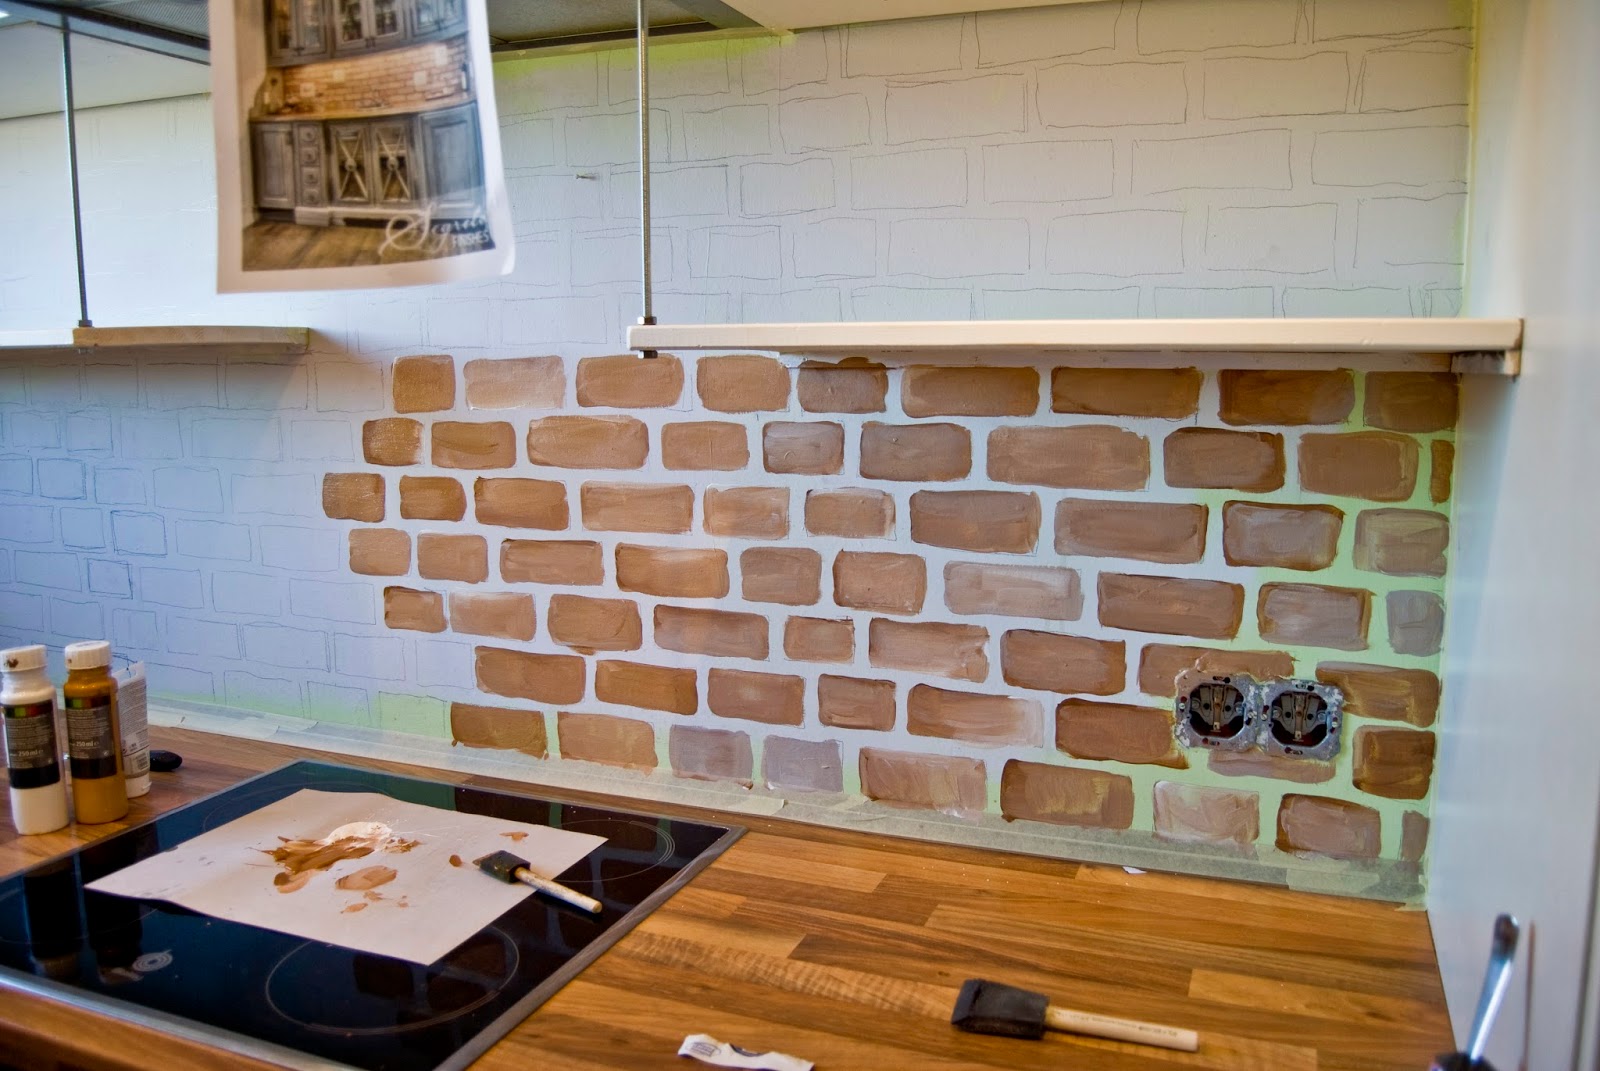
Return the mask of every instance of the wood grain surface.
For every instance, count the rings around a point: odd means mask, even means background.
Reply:
[[[815,1061],[819,1071],[1042,1069],[1157,1071],[1183,1066],[1234,1071],[1418,1071],[1452,1045],[1426,915],[1390,905],[1229,882],[1035,858],[646,803],[646,810],[743,823],[751,832],[484,1056],[475,1069],[684,1069],[695,1066],[674,1055],[686,1034],[703,1032],[750,1049],[783,1051]],[[0,1066],[83,1071],[210,1071],[263,1065],[30,996],[0,990]],[[298,757],[353,762],[270,744],[177,730],[154,730],[154,744],[185,755],[180,772],[161,775],[124,822],[28,838],[0,831],[0,874],[9,873]],[[962,979],[980,976],[1045,992],[1059,1005],[1198,1030],[1201,1049],[1193,1055],[1064,1034],[1034,1042],[964,1034],[947,1021]],[[359,765],[555,798],[638,807],[630,801],[371,761]]]

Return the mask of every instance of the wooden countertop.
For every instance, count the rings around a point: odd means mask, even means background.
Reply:
[[[475,98],[469,94],[458,94],[448,97],[425,101],[421,104],[401,106],[385,106],[366,109],[349,109],[306,112],[282,112],[251,116],[249,121],[259,123],[305,121],[332,121],[358,119],[371,119],[419,114],[440,110],[472,102]]]
[[[1391,905],[1219,881],[1048,860],[652,804],[649,810],[734,821],[751,832],[473,1065],[482,1071],[551,1067],[581,1071],[699,1067],[674,1055],[685,1034],[703,1032],[750,1049],[782,1051],[816,1061],[818,1071],[1033,1069],[1152,1071],[1178,1066],[1259,1071],[1418,1071],[1452,1045],[1426,915]],[[0,990],[0,1061],[26,1069],[212,1071],[265,1066],[34,997]],[[1061,1034],[1034,1042],[964,1034],[947,1023],[960,981],[977,975],[1046,992],[1060,1005],[1197,1029],[1202,1049],[1191,1055]],[[128,817],[131,824],[295,758],[313,757],[560,798],[629,804],[625,801],[387,763],[334,758],[255,741],[158,728],[153,741],[185,756],[179,772],[161,776]],[[0,821],[0,875],[126,827],[122,822],[24,839]]]

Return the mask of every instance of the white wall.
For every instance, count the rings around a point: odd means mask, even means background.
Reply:
[[[1465,0],[1411,0],[1398,4],[1318,0],[1131,0],[800,33],[786,39],[660,43],[653,52],[658,316],[664,321],[1153,316],[1453,315],[1459,306],[1471,12]],[[495,83],[518,246],[517,272],[473,291],[433,288],[411,300],[410,321],[391,335],[368,322],[352,337],[372,295],[219,299],[212,294],[212,148],[205,100],[86,112],[81,125],[91,314],[103,324],[250,319],[308,324],[354,350],[425,345],[466,353],[614,349],[637,313],[636,190],[632,53],[619,50],[497,64]],[[42,117],[0,126],[0,328],[46,327],[76,320],[59,121]],[[463,302],[496,298],[503,315],[484,319]]]
[[[1523,919],[1534,956],[1523,955],[1490,1054],[1500,1069],[1594,1067],[1593,1046],[1574,1064],[1591,923],[1597,806],[1600,802],[1600,718],[1593,709],[1595,647],[1600,638],[1600,572],[1594,548],[1600,505],[1594,493],[1600,434],[1595,412],[1600,393],[1600,218],[1593,199],[1600,170],[1600,128],[1593,111],[1600,94],[1600,6],[1589,0],[1483,0],[1480,19],[1477,128],[1469,245],[1469,313],[1527,317],[1524,373],[1517,383],[1467,378],[1458,440],[1457,545],[1446,652],[1446,702],[1436,788],[1429,909],[1453,1018],[1463,1036],[1477,996],[1493,916],[1507,910]]]

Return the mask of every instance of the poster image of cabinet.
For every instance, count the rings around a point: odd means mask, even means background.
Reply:
[[[510,272],[514,247],[504,188],[483,0],[221,0],[210,5],[214,121],[218,154],[218,290],[242,291],[362,288],[459,281]]]

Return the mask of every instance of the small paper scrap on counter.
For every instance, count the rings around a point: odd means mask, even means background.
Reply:
[[[755,1071],[812,1071],[814,1063],[794,1056],[776,1052],[758,1053],[716,1040],[707,1034],[687,1036],[678,1051],[678,1056],[688,1056],[707,1064],[720,1067],[747,1069]]]
[[[170,902],[207,915],[425,965],[433,963],[533,893],[526,885],[495,881],[479,871],[472,860],[512,846],[538,875],[553,879],[605,842],[603,837],[404,802],[379,793],[302,790],[91,883],[87,888],[115,895]]]

